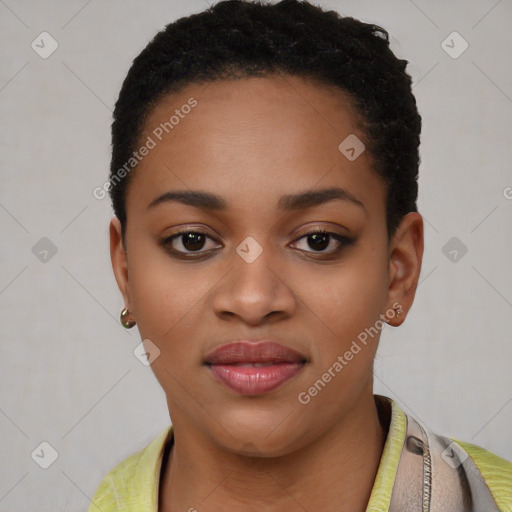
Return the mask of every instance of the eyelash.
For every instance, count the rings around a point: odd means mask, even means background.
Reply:
[[[344,249],[354,245],[356,239],[325,230],[321,228],[316,228],[296,238],[295,242],[316,234],[327,235],[336,240],[340,244],[336,249],[327,252],[323,251],[303,251],[301,252],[323,255],[328,255],[329,257],[336,256]],[[211,253],[215,249],[200,252],[196,251],[182,252],[172,248],[172,243],[174,239],[186,234],[200,234],[205,236],[216,242],[207,232],[199,228],[179,231],[171,236],[162,240],[161,244],[164,248],[164,249],[180,258],[187,259],[199,259],[199,257],[193,255],[206,255]]]

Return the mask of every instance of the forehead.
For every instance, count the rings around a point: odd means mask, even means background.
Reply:
[[[169,189],[209,190],[226,197],[229,204],[250,200],[252,205],[266,205],[284,195],[307,189],[341,186],[357,197],[383,201],[384,184],[373,170],[371,155],[366,151],[352,161],[339,149],[344,140],[364,140],[365,136],[359,125],[358,116],[347,95],[337,88],[292,75],[273,75],[268,77],[256,77],[192,84],[179,92],[167,96],[155,107],[148,117],[138,146],[149,143],[152,147],[138,164],[128,191],[127,201],[145,201],[147,205],[157,196]]]

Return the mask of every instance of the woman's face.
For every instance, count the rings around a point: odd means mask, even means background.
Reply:
[[[151,359],[159,352],[151,367],[164,390],[175,429],[186,427],[235,452],[250,443],[263,453],[279,455],[306,445],[340,422],[372,393],[372,365],[384,317],[393,318],[393,303],[406,312],[411,303],[420,267],[414,267],[410,228],[396,245],[387,246],[385,184],[373,170],[369,151],[364,151],[352,108],[340,91],[289,75],[194,84],[160,102],[146,121],[138,163],[127,192],[126,259],[116,218],[111,225],[111,245],[114,270],[131,317],[135,319]],[[305,363],[266,362],[275,370],[251,368],[230,362],[212,367],[210,354],[220,346],[236,341],[271,340],[300,354]],[[171,197],[172,192],[205,194],[182,200]],[[270,386],[249,375],[259,372]],[[319,228],[333,235],[313,235]],[[217,376],[228,375],[228,383]]]

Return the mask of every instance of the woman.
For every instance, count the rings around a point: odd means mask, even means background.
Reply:
[[[89,511],[217,511],[221,510],[466,511],[512,510],[512,464],[479,447],[437,435],[406,414],[391,399],[373,394],[373,362],[383,326],[402,324],[414,300],[423,257],[423,220],[416,207],[421,122],[404,61],[392,55],[386,30],[294,0],[271,5],[226,0],[207,10],[166,26],[136,58],[122,86],[114,115],[110,191],[116,216],[109,225],[113,269],[126,306],[120,315],[124,327],[138,326],[149,363],[166,394],[172,424],[149,445],[114,468],[99,485]]]

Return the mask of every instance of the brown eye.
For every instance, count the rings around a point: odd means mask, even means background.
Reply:
[[[185,249],[192,251],[197,251],[203,248],[205,241],[205,235],[201,233],[188,233],[180,235],[182,244]]]
[[[329,246],[330,238],[331,240],[331,235],[324,233],[315,233],[307,236],[307,241],[309,246],[316,251],[322,251]]]
[[[355,243],[355,239],[335,233],[322,230],[316,230],[306,234],[299,238],[298,241],[304,240],[308,248],[313,250],[303,249],[299,249],[307,252],[314,253],[327,254],[331,255],[336,254],[344,248],[354,244]],[[330,247],[332,249],[325,250]]]
[[[207,246],[208,241],[215,242],[212,238],[202,231],[182,231],[163,240],[162,245],[168,250],[174,253],[177,253],[185,255],[193,253],[202,254],[216,247],[215,243],[210,247],[206,247],[206,250],[201,250]]]

